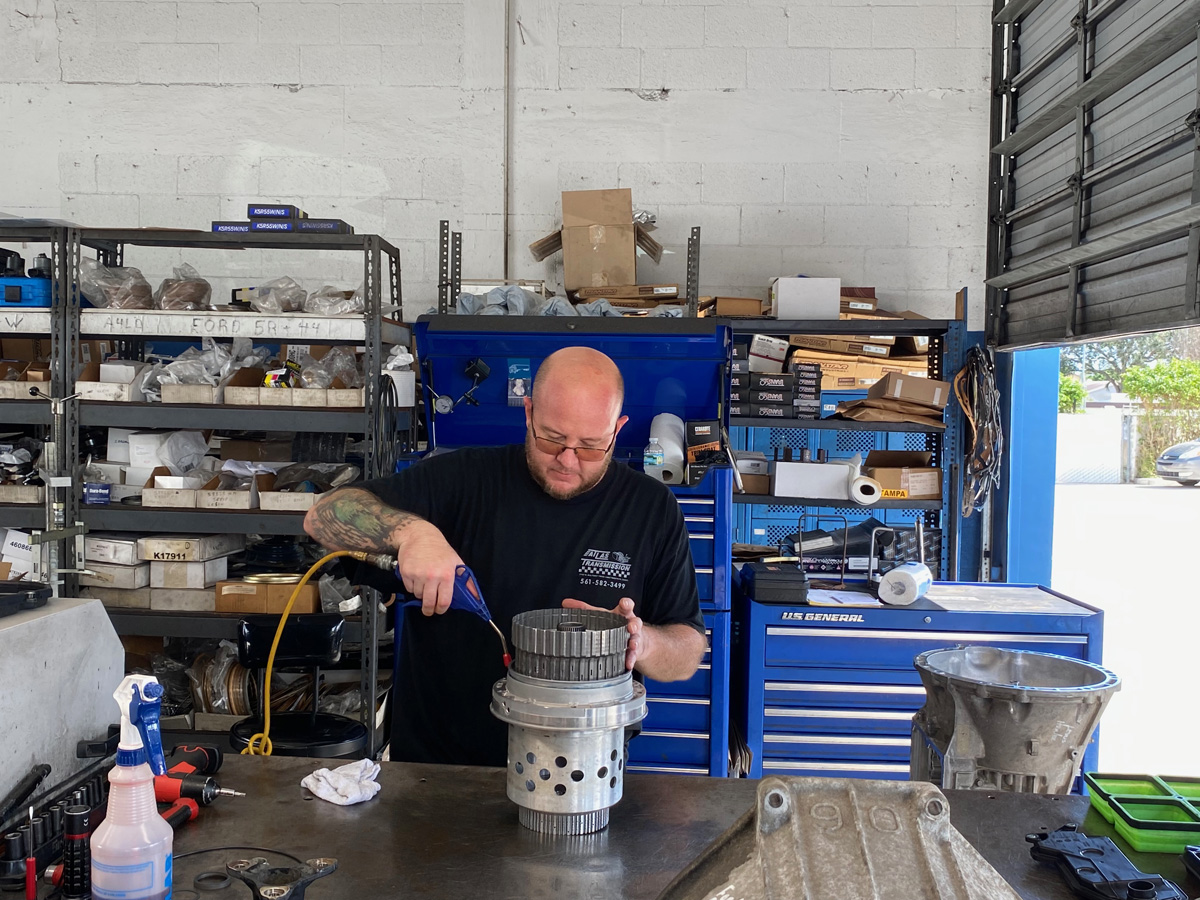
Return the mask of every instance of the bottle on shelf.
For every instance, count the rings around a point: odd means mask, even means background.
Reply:
[[[665,453],[657,437],[651,436],[643,452],[643,467],[645,474],[663,480],[658,475],[661,471],[665,462]]]

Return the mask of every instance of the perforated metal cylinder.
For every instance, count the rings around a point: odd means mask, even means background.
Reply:
[[[507,794],[520,808],[520,823],[535,832],[552,835],[582,835],[607,827],[610,807],[620,800],[623,790],[625,728],[641,721],[646,714],[645,691],[623,667],[628,639],[624,617],[599,610],[538,610],[514,618],[513,629],[515,660],[508,677],[494,685],[491,712],[509,725]]]

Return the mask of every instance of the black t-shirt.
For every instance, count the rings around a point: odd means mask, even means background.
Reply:
[[[530,476],[523,445],[463,449],[429,458],[393,476],[367,482],[362,486],[388,505],[420,516],[437,526],[476,576],[492,616],[511,644],[511,620],[517,613],[558,606],[568,596],[604,608],[614,608],[622,596],[634,599],[636,613],[648,624],[686,623],[704,633],[688,539],[679,505],[666,486],[622,464],[612,464],[599,484],[573,500],[554,500]],[[507,755],[506,726],[490,714],[491,688],[505,674],[499,638],[483,620],[471,613],[453,609],[440,616],[425,617],[416,606],[404,610],[393,699],[391,759],[404,761],[503,766]],[[393,579],[392,590],[403,590]]]

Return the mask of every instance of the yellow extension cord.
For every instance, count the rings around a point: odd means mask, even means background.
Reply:
[[[255,755],[270,756],[272,752],[272,745],[269,737],[271,716],[270,703],[271,678],[276,654],[287,619],[301,591],[315,572],[332,559],[349,556],[362,560],[367,555],[357,551],[338,550],[325,555],[310,567],[295,587],[281,615],[271,647],[264,676],[263,719],[263,731],[252,736],[246,748],[241,751],[241,755]]]

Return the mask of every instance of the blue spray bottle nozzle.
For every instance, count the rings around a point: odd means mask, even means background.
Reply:
[[[165,757],[162,746],[160,722],[163,688],[153,676],[131,675],[125,678],[114,694],[122,713],[121,739],[118,749],[117,765],[134,767],[144,761],[148,762],[154,774],[159,775],[166,773]]]

